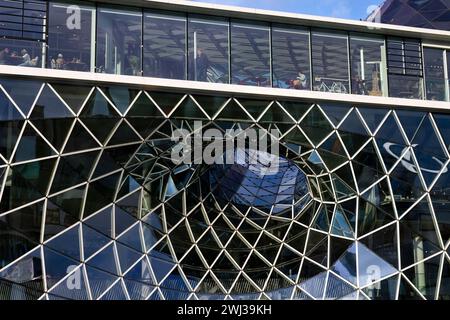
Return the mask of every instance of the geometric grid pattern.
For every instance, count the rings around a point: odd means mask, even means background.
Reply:
[[[253,99],[150,91],[124,87],[46,83],[33,80],[1,78],[0,86],[0,299],[450,299],[449,215],[448,196],[450,153],[450,115],[388,106],[384,108],[340,103]],[[194,134],[194,120],[202,121],[203,129],[255,128],[269,134],[273,128],[279,132],[280,158],[288,165],[283,172],[298,179],[296,183],[286,184],[289,196],[259,205],[258,199],[237,202],[217,191],[217,167],[200,164],[176,165],[169,159],[174,143],[170,138],[175,129],[185,129]],[[257,192],[281,193],[284,178],[260,184]],[[243,185],[236,181],[233,190],[240,190]]]

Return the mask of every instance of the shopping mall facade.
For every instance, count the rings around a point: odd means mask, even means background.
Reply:
[[[375,299],[450,299],[450,102],[449,85],[450,59],[450,32],[178,1],[127,1],[127,7],[100,2],[0,0],[0,299]],[[211,151],[211,144],[226,146],[222,153],[214,151],[216,159],[228,158],[231,162],[186,161],[189,137],[201,152]],[[255,148],[250,133],[258,133],[258,144],[269,144],[265,152]],[[182,141],[174,139],[174,132],[187,132]]]

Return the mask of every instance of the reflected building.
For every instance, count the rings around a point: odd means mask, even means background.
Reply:
[[[367,19],[369,21],[375,21],[385,23],[408,26],[433,29],[450,30],[450,2],[447,0],[386,0],[382,5],[379,10],[374,11]]]
[[[358,300],[450,299],[450,172],[450,115],[449,110],[450,32],[393,26],[378,29],[371,23],[194,3],[174,4],[157,1],[134,1],[135,6],[123,6],[91,1],[0,1],[0,37],[0,299],[58,300],[193,299],[323,299]],[[199,158],[195,151],[213,156],[213,164]],[[254,141],[268,146],[264,151],[254,146]],[[173,138],[183,131],[183,141]],[[189,159],[184,150],[195,150]]]

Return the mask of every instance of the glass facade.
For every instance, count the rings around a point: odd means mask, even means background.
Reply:
[[[48,49],[47,58],[47,68],[80,71],[92,71],[95,64],[95,51],[93,50],[95,41],[95,23],[96,11],[94,6],[87,4],[51,3],[49,7]]]
[[[351,75],[352,85],[352,93],[361,95],[382,96],[387,96],[387,79],[386,68],[385,47],[385,43],[384,39],[352,36],[350,38]]]
[[[310,36],[308,30],[300,28],[281,26],[273,26],[272,31],[273,81],[273,87],[280,88],[285,88],[301,90],[311,90],[311,78],[310,55]]]
[[[339,93],[350,93],[349,70],[348,47],[348,37],[346,34],[332,33],[312,32],[312,58],[313,80],[313,89],[316,91]]]
[[[97,26],[97,59],[97,71],[104,73],[128,75],[142,75],[142,15],[141,11],[136,9],[118,9],[114,7],[99,7],[97,15],[98,19]]]
[[[11,23],[0,27],[0,64],[8,65],[140,76],[218,83],[225,83],[299,90],[309,90],[338,93],[449,101],[448,68],[449,70],[448,47],[437,48],[435,44],[430,47],[422,43],[421,39],[393,38],[389,36],[309,28],[301,26],[200,15],[192,13],[166,11],[120,6],[104,6],[75,1],[50,1],[47,8],[44,1],[36,0],[37,5],[32,8],[17,8],[9,3],[0,5],[4,9],[0,16]],[[32,12],[33,19],[25,20],[23,25],[14,20],[25,12]],[[442,59],[436,56],[437,49],[442,51]]]
[[[445,50],[441,49],[429,48],[424,48],[425,75],[426,83],[426,96],[428,100],[438,100],[443,101],[447,100],[447,82],[445,74],[445,68],[444,64],[445,54]]]
[[[215,92],[192,93],[185,88],[162,89],[111,85],[105,82],[66,83],[63,79],[49,81],[4,75],[0,80],[0,299],[120,299],[362,299],[367,300],[404,299],[422,300],[449,299],[450,262],[449,258],[450,224],[448,207],[450,114],[417,107],[366,105],[348,102],[335,103],[304,98],[289,99],[233,94],[219,95]],[[202,121],[221,131],[256,124],[264,136],[274,127],[282,133],[275,138],[279,148],[278,154],[253,149],[250,143],[220,155],[234,160],[232,164],[188,164],[170,161],[169,157],[178,145],[171,137],[177,128],[193,132],[192,121]],[[276,170],[268,170],[267,159],[277,162]],[[240,162],[242,158],[260,159],[254,163]],[[210,141],[206,135],[201,151],[206,150]]]
[[[186,19],[185,15],[173,13],[164,14],[149,12],[145,12],[144,17],[144,76],[157,77],[182,80],[186,79]]]
[[[270,47],[270,31],[269,24],[261,23],[249,23],[237,21],[231,22],[231,66],[232,84],[260,86],[266,87],[271,86]]]
[[[191,16],[188,21],[188,26],[189,34],[188,38],[189,48],[188,54],[189,68],[189,80],[217,83],[229,83],[229,25],[227,19],[200,17]]]

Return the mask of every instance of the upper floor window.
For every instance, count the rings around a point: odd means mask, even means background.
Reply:
[[[151,12],[149,11],[144,13],[144,76],[186,80],[186,17],[184,14]]]
[[[389,92],[391,97],[395,97],[417,99],[423,99],[423,75],[422,52],[422,46],[420,40],[410,39],[405,39],[389,38],[387,44],[387,56],[389,80]]]
[[[315,91],[319,91],[339,93],[350,93],[349,71],[348,56],[348,37],[344,34],[334,33],[312,32],[312,57],[313,79],[313,88]]]
[[[350,36],[350,43],[351,74],[352,86],[352,94],[378,96],[387,96],[387,76],[386,69],[385,46],[384,39],[355,36]]]
[[[301,90],[311,90],[310,53],[310,38],[309,31],[298,27],[284,26],[275,26],[272,28],[273,86],[279,88],[285,88]]]
[[[95,51],[94,47],[95,37],[94,29],[95,23],[95,7],[91,5],[78,3],[51,3],[49,7],[49,29],[48,42],[47,67],[53,69],[58,69],[80,71],[93,71],[95,62]]]
[[[128,75],[141,75],[142,68],[141,64],[142,48],[142,14],[140,10],[136,9],[118,9],[114,7],[99,7],[97,14],[98,19],[97,28],[97,71],[106,73]]]
[[[189,39],[188,37],[189,49],[189,61],[188,68],[189,80],[218,83],[229,83],[229,24],[226,19],[218,18],[208,18],[192,16],[188,20]]]
[[[231,67],[232,83],[236,84],[260,86],[271,86],[270,50],[270,29],[268,24],[264,23],[252,23],[232,21],[231,26]]]
[[[448,86],[445,74],[446,73],[445,66],[445,55],[446,53],[444,49],[434,48],[424,48],[424,65],[426,84],[426,100],[438,100],[443,101],[447,100],[447,96]]]

